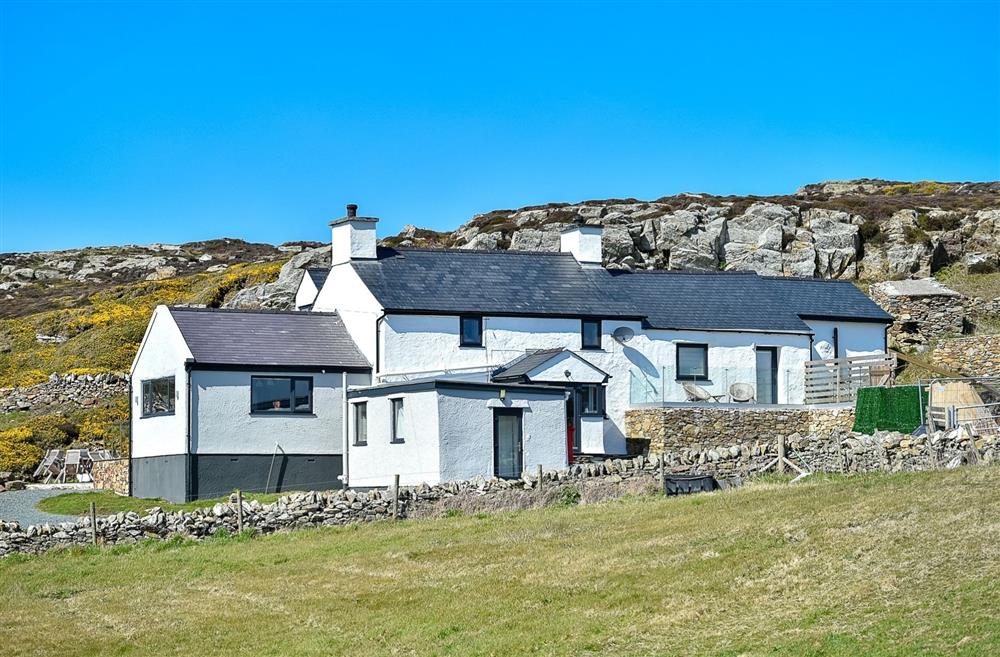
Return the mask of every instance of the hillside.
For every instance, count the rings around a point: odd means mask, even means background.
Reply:
[[[639,496],[591,505],[300,531],[261,538],[216,539],[200,544],[173,542],[0,560],[0,627],[17,628],[16,639],[6,642],[8,655],[89,655],[114,653],[232,655],[650,655],[981,656],[999,654],[1000,502],[994,466],[913,474],[816,478],[794,485],[758,483],[734,491],[681,498]]]

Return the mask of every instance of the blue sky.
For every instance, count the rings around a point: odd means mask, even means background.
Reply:
[[[226,236],[276,243],[299,239],[328,240],[327,222],[353,201],[363,213],[382,217],[381,234],[395,233],[406,223],[449,230],[478,212],[537,203],[615,197],[652,198],[681,191],[782,194],[810,181],[859,177],[985,181],[1000,178],[1000,3],[766,3],[337,4],[333,3],[18,3],[0,2],[0,252],[101,244],[175,242]]]

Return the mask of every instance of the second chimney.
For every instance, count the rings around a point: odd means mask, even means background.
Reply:
[[[582,266],[602,266],[602,241],[603,229],[601,225],[592,225],[578,224],[563,230],[560,234],[560,251],[571,253]]]
[[[357,216],[358,205],[349,203],[346,207],[346,215],[330,222],[332,233],[332,256],[331,265],[334,266],[355,260],[369,260],[377,258],[377,240],[376,225],[379,218]]]

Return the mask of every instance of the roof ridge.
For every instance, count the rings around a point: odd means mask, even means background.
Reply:
[[[339,313],[335,311],[306,311],[275,309],[225,308],[215,308],[195,306],[171,305],[166,306],[171,312],[175,311],[229,314],[257,314],[305,316],[339,317]]]
[[[535,251],[508,249],[466,249],[455,247],[382,247],[390,250],[400,252],[429,252],[448,253],[471,254],[503,254],[526,255],[549,256],[572,256],[570,252],[554,251]]]
[[[639,274],[660,274],[684,276],[685,275],[703,275],[712,276],[716,275],[727,276],[741,276],[748,275],[763,278],[760,274],[751,270],[675,270],[654,268],[652,269],[638,269],[634,270],[614,269],[603,268],[607,271]]]

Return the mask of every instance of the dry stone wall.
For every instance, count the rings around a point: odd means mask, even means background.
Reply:
[[[988,376],[1000,376],[1000,335],[985,335],[962,338],[950,339],[940,341],[933,352],[933,360],[945,368],[969,375]]]
[[[899,282],[891,281],[870,286],[870,295],[877,304],[895,318],[888,331],[890,344],[901,348],[926,346],[929,342],[945,337],[961,335],[964,328],[965,311],[961,295],[931,281],[909,281]],[[925,283],[931,292],[935,286],[939,288],[938,293],[900,294],[896,288],[902,285]]]
[[[628,410],[625,417],[626,435],[633,439],[647,440],[649,453],[669,452],[700,445],[745,444],[775,441],[780,436],[785,437],[795,434],[812,434],[829,435],[834,432],[847,433],[852,429],[854,422],[854,408],[777,408],[762,406],[716,407],[687,405],[675,407],[659,407]]]
[[[579,464],[543,473],[541,481],[531,474],[514,481],[482,478],[400,489],[397,510],[401,519],[438,515],[451,508],[469,512],[510,510],[554,504],[596,501],[628,494],[647,493],[660,488],[663,474],[713,474],[726,489],[773,461],[777,445],[770,441],[753,445],[716,446],[709,449],[684,448],[663,454]],[[997,462],[998,452],[996,443],[974,442],[960,429],[915,439],[893,432],[872,436],[847,436],[842,439],[792,436],[787,441],[789,457],[817,471],[854,472],[917,470],[955,466],[964,462]],[[265,534],[283,530],[374,521],[393,517],[393,491],[377,489],[363,492],[348,490],[289,494],[268,505],[255,500],[243,502],[244,527],[251,532]],[[228,502],[190,511],[167,512],[156,506],[143,513],[125,512],[97,520],[96,533],[100,544],[128,544],[150,539],[166,539],[176,536],[198,539],[238,530],[237,501],[233,495]],[[89,517],[76,522],[24,527],[15,522],[0,522],[0,557],[14,553],[40,553],[53,548],[92,543],[92,531]]]
[[[126,394],[128,387],[127,375],[115,373],[102,373],[95,375],[77,375],[71,374],[61,375],[52,373],[46,382],[34,386],[14,388],[0,389],[0,413],[19,411],[37,411],[67,405],[82,407],[95,406],[104,399]]]

